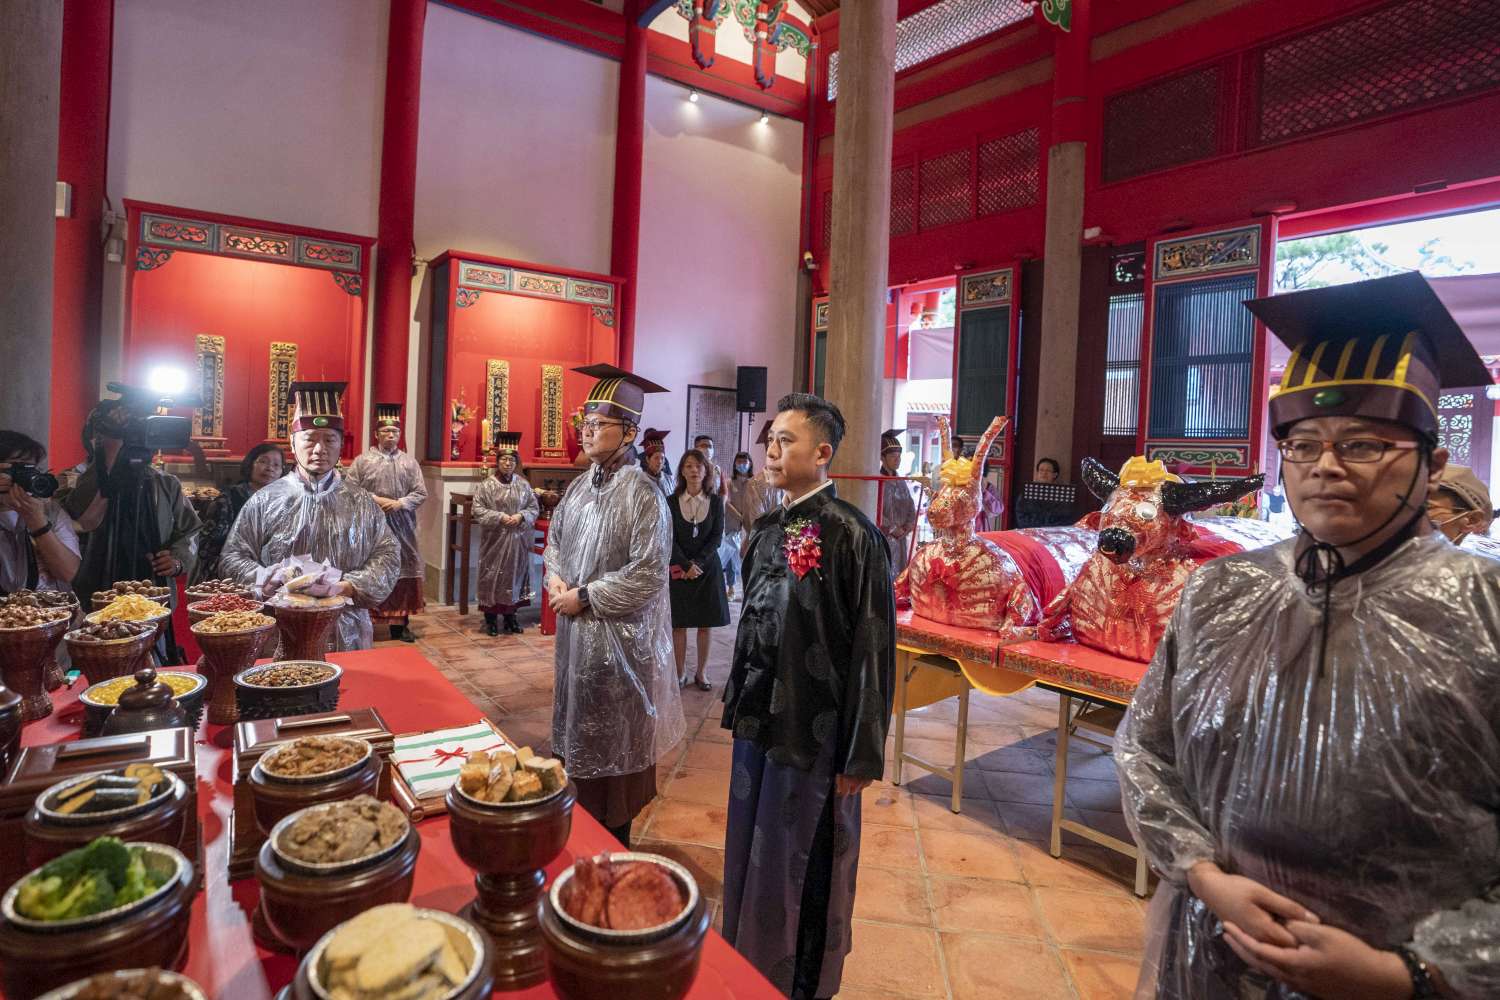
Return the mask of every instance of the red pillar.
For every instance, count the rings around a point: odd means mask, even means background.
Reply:
[[[54,255],[52,373],[48,457],[54,469],[71,465],[84,458],[79,434],[88,411],[98,399],[103,269],[102,217],[105,197],[112,55],[113,0],[65,0],[59,94],[58,179],[72,185],[72,211],[68,218],[57,219]]]
[[[639,24],[641,3],[631,0],[625,9],[626,33],[619,77],[610,273],[623,279],[617,313],[620,365],[627,368],[633,364],[642,194],[647,29]]]
[[[427,0],[390,0],[388,39],[375,273],[371,387],[372,402],[405,402],[407,390],[407,367],[411,313],[411,260],[414,253],[414,209],[422,48]]]
[[[1090,62],[1091,22],[1090,0],[1073,0],[1071,30],[1067,32],[1048,26],[1055,33],[1052,122],[1051,144],[1086,141],[1088,136],[1087,103]]]

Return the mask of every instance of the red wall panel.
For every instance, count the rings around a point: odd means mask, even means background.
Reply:
[[[237,456],[266,439],[269,379],[269,345],[273,340],[298,344],[298,377],[304,379],[352,380],[356,377],[350,360],[351,344],[359,341],[363,319],[363,300],[344,291],[325,270],[179,251],[158,269],[133,273],[125,380],[143,385],[151,369],[162,364],[194,371],[196,334],[225,336],[225,423],[228,449]],[[346,453],[359,442],[346,442]]]

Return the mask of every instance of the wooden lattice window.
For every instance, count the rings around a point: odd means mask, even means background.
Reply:
[[[1106,101],[1102,158],[1104,182],[1116,181],[1205,158],[1218,152],[1221,67],[1216,64],[1196,71],[1152,83],[1112,97]]]
[[[1040,193],[1040,150],[1038,129],[1032,128],[1021,132],[987,141],[979,145],[977,177],[978,197],[978,215],[985,216],[1038,204]]]
[[[920,165],[919,224],[923,230],[970,219],[972,213],[971,151],[966,148],[924,160]]]
[[[1500,5],[1493,0],[1406,0],[1359,16],[1351,17],[1260,51],[1258,61],[1260,85],[1256,120],[1257,140],[1262,143],[1276,142],[1458,96],[1500,85]]]
[[[1240,304],[1256,294],[1256,274],[1250,273],[1155,286],[1152,329],[1149,437],[1171,439],[1243,439],[1248,436],[1252,386],[1253,316]]]
[[[1139,291],[1113,295],[1109,298],[1105,376],[1105,395],[1102,433],[1106,435],[1135,437],[1138,427],[1140,395],[1141,343],[1144,319],[1144,294]]]
[[[915,232],[917,227],[917,206],[916,173],[914,167],[906,166],[893,169],[891,181],[890,210],[890,234],[894,236],[905,235]]]

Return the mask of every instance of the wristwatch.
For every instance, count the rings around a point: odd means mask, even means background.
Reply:
[[[1427,963],[1407,947],[1399,946],[1394,951],[1405,965],[1412,981],[1414,1000],[1428,1000],[1440,997]]]
[[[54,526],[52,522],[49,521],[40,528],[34,530],[28,529],[29,536],[34,540],[44,536],[53,530]]]

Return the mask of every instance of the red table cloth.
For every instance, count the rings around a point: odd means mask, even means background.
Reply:
[[[1032,676],[1082,694],[1095,695],[1122,704],[1129,702],[1148,668],[1148,664],[1123,658],[1074,642],[1029,641],[1002,648],[999,652],[1000,664],[1003,668]]]
[[[183,972],[220,1000],[266,1000],[293,979],[297,958],[263,949],[252,938],[250,919],[258,902],[258,885],[252,878],[232,883],[227,879],[228,835],[233,805],[231,727],[203,724],[197,739],[198,806],[204,841],[206,887],[194,900],[190,931],[190,953]],[[484,715],[418,651],[408,648],[384,648],[376,650],[331,654],[328,658],[344,667],[340,708],[375,706],[395,734],[471,724]],[[422,842],[410,903],[455,913],[474,897],[473,873],[453,852],[446,815],[422,820],[417,827]],[[782,995],[716,933],[710,931],[705,942],[699,974],[688,996],[692,1000],[775,1000]],[[25,727],[23,745],[55,743],[78,738],[81,715],[76,703],[83,683],[54,692],[55,714]],[[577,858],[620,848],[620,844],[581,808],[574,808],[570,838],[562,854],[547,870],[548,882]],[[547,983],[522,991],[493,995],[538,1000],[557,996]]]

